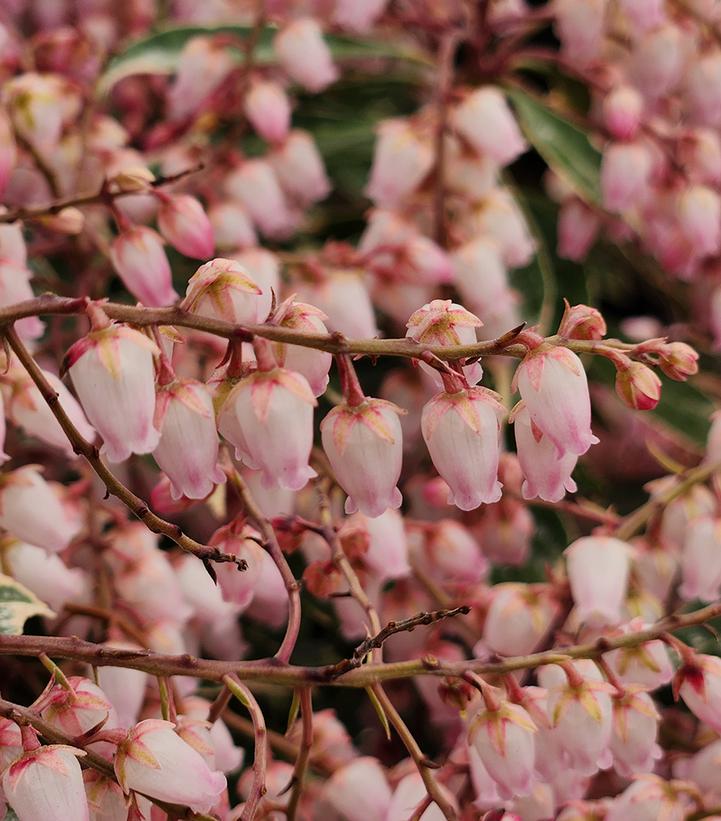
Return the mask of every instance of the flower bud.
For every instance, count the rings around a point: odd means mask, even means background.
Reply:
[[[526,356],[518,367],[514,378],[532,421],[553,442],[559,455],[569,452],[578,455],[584,454],[591,446],[599,441],[591,432],[591,407],[586,375],[579,357],[567,348],[540,346]]]
[[[376,205],[392,208],[397,206],[417,188],[430,171],[434,162],[434,155],[430,136],[418,131],[409,121],[401,119],[384,120],[378,127],[372,166],[366,192]]]
[[[583,262],[596,239],[601,225],[601,219],[579,199],[572,197],[563,202],[559,211],[557,232],[558,230],[557,251],[559,257],[577,262]]]
[[[273,47],[281,66],[293,80],[312,92],[320,92],[338,78],[338,72],[333,63],[331,53],[323,38],[321,30],[316,20],[309,17],[300,17],[286,25],[275,37]]]
[[[26,465],[11,471],[3,473],[0,477],[0,526],[22,541],[38,546],[51,553],[59,552],[65,549],[77,532],[78,527],[65,510],[55,490],[42,476],[39,467],[35,465]]]
[[[337,480],[348,495],[345,505],[346,514],[359,511],[372,518],[379,516],[386,510],[399,508],[403,499],[396,485],[400,476],[402,464],[402,433],[398,416],[403,410],[381,399],[366,399],[362,404],[353,406],[345,404],[334,407],[323,420],[320,426],[323,446]]]
[[[124,325],[111,325],[91,331],[68,350],[66,360],[71,379],[87,417],[103,438],[101,452],[113,463],[124,461],[133,453],[143,454],[152,452],[158,444],[160,433],[153,425],[155,405],[155,376],[153,358],[159,351],[147,336]]]
[[[89,821],[89,810],[84,787],[82,772],[77,758],[85,755],[84,751],[63,745],[47,745],[25,753],[7,768],[2,777],[2,788],[8,802],[15,812],[20,821],[46,821],[51,818],[73,819],[73,821]]]
[[[411,573],[408,561],[408,547],[403,518],[396,510],[388,509],[378,517],[369,518],[359,513],[347,519],[340,531],[341,539],[352,529],[359,528],[367,539],[367,545],[362,557],[363,564],[382,581],[407,577]]]
[[[71,236],[79,234],[83,230],[85,223],[85,218],[83,212],[74,207],[65,207],[58,212],[53,214],[44,215],[34,221],[50,231]]]
[[[628,360],[627,364],[623,364],[617,367],[615,386],[616,393],[623,402],[630,408],[637,410],[653,410],[657,405],[661,396],[661,381],[651,368],[641,363]]]
[[[224,600],[243,610],[250,604],[261,576],[265,552],[259,543],[260,535],[252,528],[239,520],[235,520],[215,531],[208,543],[246,563],[247,567],[242,572],[229,562],[214,566]]]
[[[291,114],[290,102],[282,87],[276,83],[268,80],[255,79],[251,84],[245,96],[244,103],[244,110],[247,117],[257,134],[267,141],[274,144],[283,142],[287,136],[289,131]]]
[[[627,71],[630,79],[646,99],[647,104],[651,106],[659,99],[676,88],[683,75],[687,58],[685,34],[677,24],[667,23],[649,31],[635,43]],[[655,3],[659,0],[650,0]]]
[[[422,543],[421,548],[413,551],[415,559],[420,567],[426,570],[429,576],[442,582],[451,582],[463,584],[477,584],[487,576],[489,565],[477,542],[468,529],[460,523],[450,519],[442,519],[435,524]]]
[[[160,389],[156,406],[156,419],[161,432],[160,439],[153,455],[160,468],[168,475],[171,481],[171,496],[177,500],[183,496],[193,499],[203,499],[210,494],[214,485],[225,481],[225,475],[218,465],[219,444],[212,400],[207,389],[202,383],[191,380],[178,380]]]
[[[259,320],[259,314],[261,289],[237,261],[229,259],[217,258],[199,267],[188,283],[185,297],[181,305],[183,309],[198,315],[239,324],[253,324]]]
[[[709,187],[700,185],[692,185],[683,190],[678,197],[677,204],[679,225],[682,232],[699,256],[716,255],[721,248],[721,199],[717,193]]]
[[[208,217],[210,221],[217,248],[221,251],[229,251],[251,247],[257,245],[258,239],[252,222],[245,208],[239,203],[229,200],[213,204],[208,211]]]
[[[213,229],[202,205],[196,198],[185,194],[175,194],[163,196],[158,212],[158,226],[165,239],[183,255],[196,259],[207,259],[213,255],[214,247]]]
[[[150,188],[156,178],[152,171],[145,166],[139,165],[124,168],[107,178],[107,184],[108,190],[112,193],[129,193],[145,191]]]
[[[163,246],[163,242],[159,234],[146,226],[133,226],[116,237],[111,244],[110,255],[114,267],[126,287],[136,298],[149,307],[168,305],[176,301],[178,296],[172,286],[172,273]]]
[[[97,727],[111,728],[115,722],[115,717],[112,713],[113,708],[107,697],[97,685],[87,679],[76,675],[68,679],[72,691],[56,683],[42,699],[41,716],[51,727],[72,738],[78,737]]]
[[[489,157],[502,166],[510,164],[528,149],[527,145],[501,91],[493,86],[486,86],[473,90],[466,94],[460,104],[451,111],[450,122],[463,139],[480,155]]]
[[[611,537],[592,536],[578,539],[564,551],[569,581],[578,619],[591,626],[616,625],[622,620],[622,608],[627,592],[630,569],[630,547],[626,543]]]
[[[604,125],[611,137],[620,141],[633,139],[637,134],[641,121],[644,105],[643,98],[639,92],[631,86],[625,85],[619,85],[612,89],[606,96],[603,101],[602,113]]]
[[[392,794],[383,769],[377,759],[364,756],[355,759],[339,769],[323,784],[319,797],[319,807],[326,808],[322,815],[332,817],[331,813],[343,817],[349,821],[367,821],[374,819],[385,818],[391,802]]]
[[[252,469],[262,471],[264,486],[271,487],[278,485],[293,490],[300,490],[316,472],[308,465],[313,438],[313,409],[317,403],[305,377],[280,367],[269,371],[259,371],[238,382],[228,395],[219,413],[218,426],[221,433],[236,448],[236,457]]]
[[[118,781],[126,793],[133,790],[153,798],[189,806],[194,812],[207,813],[214,806],[226,788],[226,779],[222,773],[210,770],[202,757],[173,731],[173,723],[148,718],[131,729],[119,746],[114,761],[114,769]]]
[[[180,122],[196,114],[211,95],[234,67],[234,58],[227,47],[221,43],[215,42],[212,37],[196,36],[188,40],[180,53],[176,74],[167,96],[169,118],[173,122]]]
[[[452,394],[439,393],[424,406],[421,424],[423,436],[436,469],[450,487],[449,502],[464,510],[476,509],[481,503],[497,502],[501,496],[501,486],[497,479],[500,448],[500,420],[505,412],[498,395],[484,388],[472,388]]]
[[[329,193],[331,188],[320,153],[312,136],[304,131],[295,128],[285,140],[270,153],[268,159],[284,191],[300,206],[306,207],[325,198]]]
[[[666,376],[677,381],[686,381],[689,376],[695,375],[698,371],[698,363],[699,355],[692,347],[682,342],[673,342],[663,345],[659,350],[659,367]]]
[[[508,275],[499,244],[492,238],[485,236],[475,238],[456,249],[452,255],[455,277],[454,283],[465,303],[474,313],[485,316],[491,306],[503,299],[508,290]]]
[[[294,231],[297,221],[297,216],[292,210],[287,201],[278,179],[269,162],[264,159],[251,159],[245,161],[227,176],[225,183],[225,190],[229,196],[242,204],[262,234],[273,239],[282,239],[287,237]]]
[[[589,306],[581,304],[571,306],[566,300],[564,314],[558,329],[559,336],[570,339],[599,340],[606,334],[607,328],[604,318],[598,310]]]
[[[669,683],[673,677],[674,671],[666,644],[659,640],[654,640],[638,645],[632,645],[609,652],[605,657],[622,683],[639,686],[649,690],[654,690]],[[635,619],[622,627],[621,632],[626,633],[640,631],[647,626],[641,620]]]
[[[289,370],[297,372],[306,378],[315,396],[320,396],[325,392],[329,380],[328,375],[332,362],[332,357],[330,353],[298,345],[275,343],[274,352],[279,364]],[[279,308],[275,321],[281,326],[308,333],[324,334],[328,332],[323,320],[328,319],[323,312],[311,305],[300,302],[288,302]]]
[[[604,208],[614,213],[621,213],[643,203],[647,193],[652,170],[652,161],[647,147],[639,143],[613,143],[604,152],[601,169],[601,179],[602,199]]]
[[[491,602],[486,615],[483,630],[483,642],[493,652],[509,656],[529,654],[537,648],[540,642],[547,634],[560,609],[558,603],[549,587],[541,584],[535,585],[515,583],[502,583],[493,586],[491,590]]]
[[[298,291],[303,300],[317,307],[327,315],[326,324],[329,330],[339,332],[352,339],[365,339],[374,337],[379,333],[376,323],[375,313],[366,284],[360,272],[340,269],[332,271],[327,278],[317,285],[300,287]]]

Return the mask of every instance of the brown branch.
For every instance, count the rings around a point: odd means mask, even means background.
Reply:
[[[292,789],[286,813],[287,821],[295,821],[297,811],[304,786],[306,774],[308,768],[313,740],[312,690],[308,686],[299,690],[301,717],[301,738],[291,783]]]
[[[102,203],[108,204],[117,199],[142,193],[142,190],[115,191],[109,191],[106,183],[96,192],[77,195],[42,206],[23,208],[19,208],[0,214],[0,223],[10,223],[19,220],[27,221],[41,218],[58,213],[66,208]],[[161,187],[175,182],[189,175],[202,170],[203,164],[201,163],[171,175],[160,176],[147,184],[149,189]]]
[[[108,493],[116,497],[153,532],[168,537],[182,549],[205,561],[234,562],[240,570],[245,570],[245,562],[214,547],[201,544],[185,534],[179,526],[163,519],[151,511],[146,503],[118,480],[101,459],[97,446],[83,437],[74,425],[61,405],[57,394],[15,331],[13,326],[7,326],[0,331],[33,381],[50,408],[72,445],[75,453],[83,456],[104,483]]]

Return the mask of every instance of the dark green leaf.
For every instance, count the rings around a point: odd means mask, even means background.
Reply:
[[[543,158],[550,168],[570,184],[581,198],[590,203],[600,204],[600,174],[601,154],[590,142],[586,133],[537,99],[515,87],[506,90],[516,110],[521,126],[528,140]]]

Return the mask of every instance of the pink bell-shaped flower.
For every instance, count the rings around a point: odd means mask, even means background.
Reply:
[[[557,252],[560,257],[574,261],[580,262],[584,260],[595,241],[601,226],[601,219],[578,198],[572,197],[563,202],[559,211],[557,231]]]
[[[559,502],[565,495],[566,491],[575,493],[577,486],[571,475],[578,458],[573,452],[567,452],[560,455],[552,442],[533,421],[525,405],[521,405],[513,413],[514,428],[518,457],[524,476],[522,487],[522,495],[524,499],[540,498],[549,502]]]
[[[282,87],[273,81],[254,78],[244,98],[244,111],[253,128],[260,137],[273,144],[281,143],[287,136],[289,131],[291,114],[290,102]]]
[[[691,712],[700,720],[706,723],[715,731],[721,734],[721,658],[703,654],[696,654],[686,661],[677,673],[674,683],[675,688]]]
[[[615,143],[605,149],[601,169],[601,185],[603,206],[612,213],[622,213],[637,205],[642,204],[647,196],[652,169],[652,159],[646,147],[639,143]]]
[[[320,792],[318,803],[320,817],[342,816],[349,821],[368,821],[373,818],[385,818],[391,803],[392,793],[383,768],[376,758],[364,756],[355,759],[339,769],[324,783]]]
[[[128,800],[122,789],[113,778],[107,777],[95,770],[89,769],[83,772],[83,780],[90,813],[90,821],[139,821],[148,817],[135,812],[135,808],[129,809]],[[148,800],[137,796],[140,803]]]
[[[5,259],[0,259],[0,307],[4,307],[33,298],[34,294],[29,280],[31,275],[28,269],[23,265],[19,265],[11,260]],[[15,327],[20,337],[24,340],[34,340],[43,335],[45,325],[36,317],[27,317],[16,321]]]
[[[265,318],[259,315],[261,289],[241,264],[234,260],[222,258],[216,258],[198,268],[194,275],[189,280],[182,308],[198,315],[240,324],[253,323]]]
[[[146,672],[129,668],[104,666],[98,668],[98,682],[101,689],[112,705],[116,715],[118,727],[128,728],[136,723],[145,699],[148,677]],[[117,648],[129,650],[140,650],[140,647],[123,642],[114,641],[105,645],[111,648]]]
[[[113,241],[110,248],[110,256],[114,267],[126,287],[140,302],[150,307],[169,305],[175,302],[178,296],[172,285],[172,272],[163,245],[163,240],[157,232],[145,226],[131,226],[120,233]]]
[[[528,149],[527,145],[501,91],[493,86],[485,86],[469,92],[451,113],[451,123],[464,140],[480,155],[488,156],[501,165],[508,165]]]
[[[125,325],[105,325],[101,318],[86,336],[74,344],[66,353],[66,364],[74,386],[87,417],[103,438],[102,452],[111,463],[122,462],[133,453],[142,454],[153,452],[161,435],[154,425],[155,397],[155,377],[153,357],[159,353],[155,344],[145,335]]]
[[[226,779],[222,773],[210,769],[199,753],[186,743],[175,733],[171,722],[148,718],[131,729],[119,746],[114,761],[114,769],[118,781],[126,793],[133,790],[161,800],[186,805],[197,813],[208,813],[226,789]]]
[[[636,685],[648,690],[654,690],[669,683],[673,679],[674,669],[666,646],[660,639],[642,643],[642,644],[619,648],[606,654],[605,658],[622,684]],[[637,632],[648,627],[639,619],[635,619],[621,628],[621,632]]]
[[[242,162],[237,168],[228,175],[225,182],[225,189],[228,195],[242,204],[262,234],[271,238],[283,239],[291,234],[298,223],[298,215],[288,202],[278,179],[267,159],[253,158]]]
[[[58,684],[54,685],[48,693],[41,697],[41,717],[53,728],[72,738],[80,737],[94,728],[112,729],[116,720],[111,703],[101,689],[91,681],[79,676],[72,676],[68,681],[72,689],[71,691]]]
[[[679,224],[683,233],[698,255],[704,256],[717,254],[721,246],[721,199],[717,193],[709,187],[700,185],[691,185],[678,195],[677,205]]]
[[[503,583],[492,587],[490,605],[487,611],[483,629],[483,641],[490,650],[501,655],[525,655],[534,651],[551,627],[559,612],[559,604],[546,584],[531,585],[516,583]]]
[[[72,819],[76,821],[89,821],[89,810],[78,757],[86,754],[81,750],[62,745],[48,745],[26,752],[6,769],[2,777],[2,789],[6,799],[21,821],[47,821],[51,819]]]
[[[315,396],[320,396],[325,392],[329,379],[328,375],[332,362],[332,355],[328,352],[297,345],[278,343],[274,345],[274,352],[280,366],[301,374],[306,378]],[[281,326],[308,333],[319,334],[326,334],[328,331],[324,322],[326,315],[316,307],[305,303],[289,300],[280,306],[274,317],[274,321]]]
[[[268,370],[260,370],[243,379],[230,391],[221,408],[218,419],[218,426],[222,435],[235,446],[236,457],[252,469],[262,471],[263,484],[268,487],[279,486],[294,490],[300,490],[315,473],[308,463],[313,440],[313,410],[317,403],[306,379],[299,374],[282,368],[275,367]]]
[[[431,135],[424,135],[407,120],[399,119],[392,119],[381,122],[378,130],[369,182],[366,191],[368,197],[381,207],[393,208],[401,204],[421,183],[433,167],[434,157]]]
[[[161,436],[153,455],[160,468],[168,475],[171,481],[171,496],[177,500],[183,496],[193,499],[204,499],[212,490],[214,485],[225,482],[225,475],[218,465],[219,444],[212,400],[207,388],[201,383],[194,380],[184,379],[162,386],[158,394],[156,410]]]
[[[320,92],[338,78],[338,72],[333,63],[331,53],[322,36],[321,30],[316,20],[310,17],[299,17],[284,27],[275,37],[273,47],[282,67],[293,80],[312,92]]]
[[[239,572],[236,567],[228,563],[223,563],[215,566],[218,582],[225,601],[233,604],[240,610],[246,609],[252,600],[263,569],[265,551],[259,543],[260,534],[239,518],[218,529],[209,539],[209,544],[246,562],[246,570]]]
[[[376,21],[383,13],[388,4],[388,0],[364,0],[363,4],[352,0],[336,0],[333,15],[334,22],[342,28],[357,34],[363,34],[368,32]]]
[[[176,75],[168,92],[168,110],[170,121],[181,122],[201,110],[206,100],[217,88],[234,66],[234,59],[230,51],[224,44],[206,36],[196,36],[188,40],[180,53]]]
[[[87,600],[91,592],[90,578],[83,569],[67,566],[59,555],[47,553],[43,548],[23,542],[13,541],[3,547],[3,557],[6,567],[15,580],[24,585],[53,610],[58,613],[67,601],[79,603]]]
[[[679,595],[686,601],[697,599],[710,602],[718,598],[721,585],[721,519],[704,516],[700,516],[689,523],[687,527],[681,557],[682,584],[679,589]]]
[[[488,773],[496,784],[500,798],[507,799],[527,795],[531,790],[535,779],[534,770],[535,749],[534,738],[536,726],[527,711],[519,705],[504,701],[481,708],[471,721],[469,729],[469,741],[475,749]]]
[[[58,552],[66,548],[77,532],[78,527],[65,510],[58,495],[53,488],[42,476],[39,467],[35,465],[25,465],[13,471],[0,474],[0,526],[22,541],[38,546],[51,553]]]
[[[692,794],[686,794],[691,786],[686,782],[668,782],[656,775],[649,774],[639,777],[611,802],[605,814],[605,821],[657,821],[662,818],[666,821],[684,821],[690,813],[693,802]]]
[[[614,538],[601,536],[591,536],[577,539],[564,552],[571,591],[579,621],[590,626],[617,625],[622,619],[622,609],[627,593],[631,562],[631,547],[626,543]]]
[[[303,300],[321,309],[327,316],[326,324],[330,330],[339,332],[353,339],[371,338],[378,334],[374,310],[366,284],[357,271],[341,270],[332,270],[326,279],[316,285],[306,285],[298,288],[299,295]]]
[[[438,394],[424,406],[421,421],[422,433],[435,467],[450,487],[449,502],[464,510],[476,509],[481,503],[495,503],[501,498],[501,486],[498,480],[498,465],[500,450],[500,420],[505,412],[498,395],[488,389],[477,387],[456,392]]]
[[[641,122],[644,104],[643,96],[634,87],[627,85],[619,85],[612,89],[603,100],[602,113],[604,126],[613,138],[620,140],[631,140],[636,136]]]
[[[398,416],[403,410],[385,400],[365,398],[355,377],[356,390],[346,403],[334,407],[323,420],[320,426],[323,446],[337,480],[348,495],[344,510],[349,514],[359,511],[373,519],[388,509],[397,509],[401,505],[402,497],[397,487],[402,465],[402,433]],[[345,368],[353,368],[348,363]]]
[[[613,729],[610,746],[614,759],[614,767],[620,775],[630,778],[637,774],[652,771],[656,760],[661,757],[662,751],[656,741],[660,716],[650,696],[646,692],[630,690],[613,700]]]
[[[559,455],[569,452],[578,455],[584,454],[598,439],[591,432],[591,407],[586,374],[578,356],[565,347],[546,347],[542,345],[527,355],[518,367],[514,378],[532,421],[554,444]]]
[[[209,259],[213,254],[215,245],[212,226],[202,204],[195,198],[186,194],[162,194],[157,216],[159,228],[164,238],[177,250],[186,256],[196,259]]]
[[[403,518],[397,510],[389,509],[377,517],[370,518],[358,513],[347,519],[340,531],[345,534],[348,530],[359,529],[367,538],[367,548],[362,557],[364,565],[381,580],[397,579],[409,576],[411,571],[408,559],[408,547]]]
[[[294,129],[282,144],[276,147],[269,155],[269,161],[283,189],[295,203],[305,207],[323,199],[329,194],[331,188],[320,153],[312,136],[306,131]]]
[[[258,240],[252,221],[247,211],[241,204],[231,200],[217,202],[208,209],[208,217],[211,223],[217,248],[221,251],[228,251],[255,246]]]
[[[482,552],[478,543],[467,528],[462,524],[452,519],[441,519],[427,532],[420,548],[412,551],[416,562],[422,570],[426,570],[429,576],[440,581],[472,585],[477,584],[485,578],[488,572],[488,561]]]

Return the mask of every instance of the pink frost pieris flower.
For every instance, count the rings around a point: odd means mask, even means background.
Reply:
[[[302,17],[293,21],[282,29],[275,38],[273,46],[282,67],[293,80],[313,92],[321,91],[337,79],[339,73],[333,63],[331,53],[323,38],[321,30],[316,20],[309,17]]]
[[[221,772],[211,770],[198,752],[191,747],[175,733],[171,722],[148,718],[131,729],[119,746],[114,761],[114,770],[119,783],[126,793],[133,790],[161,800],[186,805],[197,813],[207,813],[216,803],[226,788],[226,778]]]
[[[111,244],[110,255],[113,265],[127,289],[140,301],[150,307],[162,306],[172,304],[179,297],[172,285],[172,273],[163,246],[163,240],[157,232],[145,226],[132,226],[115,238]]]
[[[90,593],[90,579],[84,570],[76,567],[68,567],[58,554],[49,554],[43,548],[23,542],[7,540],[3,549],[3,559],[10,575],[34,593],[54,611],[59,612],[67,601],[83,602]]]
[[[0,259],[0,307],[4,307],[33,298],[34,296],[30,282],[31,272],[23,265],[19,265],[14,261],[6,259]],[[16,322],[15,327],[20,337],[24,340],[33,340],[43,335],[45,325],[36,317],[26,317]]]
[[[329,193],[331,188],[320,153],[311,135],[305,131],[294,129],[281,145],[277,146],[269,155],[269,161],[283,189],[294,202],[306,207],[326,197]]]
[[[351,821],[366,821],[385,818],[391,802],[392,794],[386,778],[384,769],[375,758],[364,756],[355,759],[337,770],[333,774],[322,786],[319,796],[319,807],[324,808],[325,816],[330,817],[335,813]]]
[[[698,719],[706,723],[717,733],[721,733],[721,658],[703,654],[695,654],[681,666],[674,681],[675,691],[679,693],[689,709]]]
[[[113,463],[124,461],[133,453],[142,454],[153,452],[158,443],[161,433],[154,427],[155,395],[155,375],[153,357],[159,354],[157,347],[147,336],[125,325],[110,325],[104,317],[94,320],[94,325],[87,336],[75,343],[66,353],[66,364],[74,386],[87,417],[103,438],[101,452]]]
[[[522,404],[512,415],[518,457],[524,476],[522,487],[522,495],[524,499],[533,499],[537,497],[550,502],[560,501],[564,496],[566,491],[575,492],[578,488],[571,476],[578,458],[573,452],[559,453],[551,441],[532,420],[527,408]]]
[[[567,572],[578,619],[591,626],[612,625],[618,624],[622,618],[622,609],[627,593],[631,560],[631,548],[627,543],[611,537],[591,536],[576,540],[565,551]]]
[[[167,99],[170,120],[176,122],[184,120],[196,113],[234,67],[234,59],[228,48],[220,42],[214,42],[212,37],[198,36],[189,39],[181,52],[176,75],[168,92]]]
[[[501,498],[501,485],[498,480],[498,464],[500,452],[500,420],[505,413],[498,394],[484,388],[476,387],[453,393],[439,393],[424,406],[421,423],[422,433],[435,467],[450,487],[449,502],[464,510],[476,509],[481,503],[495,503]]]
[[[401,119],[393,119],[382,122],[378,129],[378,133],[375,145],[373,161],[366,193],[380,207],[395,207],[417,188],[430,171],[434,161],[434,154],[430,135],[425,135],[412,125],[409,121]]]
[[[673,679],[674,669],[666,646],[661,640],[653,640],[639,645],[623,647],[608,653],[605,657],[619,679],[624,684],[637,685],[649,690],[654,690],[661,686],[668,684]],[[634,619],[620,629],[622,633],[637,632],[649,626],[639,619]]]
[[[682,582],[678,594],[686,601],[697,599],[710,602],[718,598],[721,585],[721,519],[715,519],[709,516],[702,516],[691,521],[687,526],[681,558]]]
[[[630,778],[637,774],[653,770],[656,760],[661,757],[662,751],[656,741],[660,716],[650,696],[646,693],[637,689],[628,691],[613,700],[613,729],[610,746],[614,761],[614,767],[620,775]]]
[[[489,156],[501,165],[508,165],[528,149],[527,145],[510,110],[502,92],[493,86],[485,86],[469,92],[451,113],[451,123],[461,137],[481,155]]]
[[[8,802],[21,821],[47,821],[51,819],[66,819],[76,821],[89,821],[89,812],[81,769],[77,758],[86,755],[84,751],[63,745],[49,745],[40,747],[24,754],[7,768],[2,777],[2,788]]]
[[[361,403],[353,405],[347,403],[334,407],[323,420],[320,426],[323,446],[337,480],[348,495],[345,505],[346,514],[358,511],[372,518],[378,517],[389,508],[396,509],[402,504],[402,497],[397,485],[402,465],[402,432],[398,416],[403,410],[385,400],[365,398]]]
[[[641,203],[646,196],[652,171],[652,160],[648,150],[644,145],[637,143],[615,143],[605,149],[601,169],[601,179],[602,201],[605,209],[615,213],[621,213]]]
[[[548,585],[538,584],[504,583],[492,586],[490,606],[487,611],[483,629],[483,643],[494,652],[507,656],[524,655],[533,652],[547,633],[559,611],[559,605]]]
[[[0,526],[22,541],[41,547],[49,552],[58,552],[66,548],[76,533],[78,528],[70,519],[53,487],[44,479],[37,465],[26,465],[14,470],[0,475]]]
[[[526,356],[518,367],[514,378],[532,421],[554,444],[559,455],[569,452],[578,455],[584,454],[591,446],[599,441],[591,432],[591,406],[586,375],[580,358],[566,347],[541,345]]]
[[[299,491],[315,473],[308,463],[313,440],[313,410],[317,403],[306,379],[299,374],[282,368],[274,368],[267,371],[258,371],[243,379],[231,390],[222,406],[218,419],[219,430],[224,437],[235,446],[236,456],[252,469],[262,471],[264,487],[279,486]]]
[[[606,810],[605,821],[667,821],[683,821],[688,818],[694,803],[694,786],[684,781],[667,781],[655,774],[645,774],[639,777],[619,795],[612,800]]]
[[[185,379],[174,381],[160,388],[156,408],[156,416],[161,433],[159,441],[153,455],[160,468],[167,474],[171,482],[171,496],[175,501],[183,496],[193,499],[204,499],[212,490],[214,485],[225,481],[225,475],[218,465],[218,454],[219,446],[212,400],[206,386],[194,380]]]
[[[627,85],[619,85],[611,90],[604,99],[602,109],[604,125],[612,137],[619,140],[629,140],[634,138],[640,126],[644,104],[643,97],[634,87]]]
[[[713,189],[702,185],[691,185],[678,195],[677,205],[679,224],[683,233],[694,248],[697,255],[704,256],[717,254],[721,246],[721,198]]]
[[[244,98],[244,110],[247,117],[257,134],[270,143],[280,143],[287,137],[289,129],[291,114],[290,102],[282,87],[276,83],[268,80],[255,79],[251,84]]]
[[[72,738],[76,738],[93,729],[102,726],[108,729],[115,723],[115,716],[111,715],[113,708],[107,697],[98,686],[89,680],[79,676],[74,676],[68,679],[72,692],[60,685],[56,685],[41,698],[41,716],[50,726]]]
[[[508,702],[482,707],[472,720],[469,729],[469,741],[473,746],[489,774],[497,786],[499,795],[504,800],[529,794],[535,781],[534,770],[535,747],[534,738],[536,726],[527,711],[519,705]]]
[[[176,194],[170,195],[162,193],[159,198],[161,202],[157,216],[159,228],[164,238],[177,250],[186,256],[196,259],[207,259],[213,255],[215,245],[212,226],[202,205],[196,198],[186,194]]]
[[[278,343],[273,345],[276,358],[281,366],[301,374],[306,378],[315,396],[319,396],[325,392],[329,379],[328,375],[332,362],[332,357],[330,353],[298,345]],[[326,334],[328,331],[324,322],[327,317],[321,310],[312,305],[295,301],[291,299],[280,305],[273,318],[274,324],[312,334]]]
[[[186,295],[181,305],[182,308],[198,315],[240,324],[255,323],[259,318],[261,289],[240,263],[232,259],[216,258],[199,267],[190,279],[186,291]]]
[[[297,215],[288,202],[278,179],[269,162],[264,159],[257,158],[243,161],[225,180],[225,189],[230,197],[239,201],[245,208],[261,232],[268,237],[283,239],[291,234],[297,223]]]

